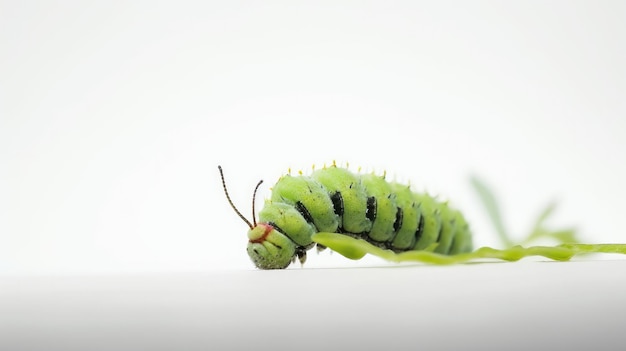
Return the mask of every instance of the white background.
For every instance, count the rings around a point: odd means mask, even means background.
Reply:
[[[265,179],[257,205],[269,194],[269,186],[289,168],[306,170],[334,161],[381,172],[448,199],[466,214],[474,230],[477,244],[499,245],[467,180],[472,173],[483,177],[499,194],[508,226],[521,236],[544,205],[555,199],[560,205],[553,226],[577,226],[587,242],[626,242],[623,226],[626,129],[626,5],[617,1],[520,1],[516,2],[456,1],[323,1],[319,2],[263,1],[198,2],[182,1],[40,1],[1,2],[0,7],[0,270],[1,274],[163,271],[197,271],[252,268],[245,252],[246,226],[226,204],[216,166],[223,165],[232,196],[241,210],[249,217],[252,190],[258,179]],[[365,264],[350,262],[326,253],[312,256],[306,266]]]

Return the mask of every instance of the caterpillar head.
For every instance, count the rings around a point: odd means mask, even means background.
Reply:
[[[259,181],[255,188],[252,202],[252,212],[253,224],[243,216],[234,205],[228,194],[221,166],[218,166],[222,180],[222,182],[227,199],[231,206],[239,216],[249,227],[248,235],[249,241],[247,247],[248,254],[257,268],[262,269],[281,269],[285,268],[295,259],[297,252],[295,243],[289,238],[277,230],[269,223],[257,223],[255,217],[255,199],[257,190],[263,181]]]
[[[249,240],[247,248],[248,253],[255,266],[261,269],[282,269],[287,267],[293,260],[296,254],[296,247],[293,241],[277,230],[270,224],[262,223],[258,223],[248,231],[248,236]]]

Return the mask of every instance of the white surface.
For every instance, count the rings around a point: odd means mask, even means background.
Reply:
[[[353,2],[231,1],[227,2],[131,1],[3,1],[0,5],[0,273],[14,274],[189,271],[250,268],[244,249],[246,228],[225,202],[216,166],[224,166],[235,202],[249,217],[251,192],[258,179],[266,179],[260,198],[267,196],[272,183],[284,172],[335,160],[380,171],[449,199],[466,214],[475,231],[477,244],[498,244],[466,180],[471,172],[483,176],[502,197],[506,221],[521,236],[541,208],[555,198],[560,204],[554,226],[578,226],[587,242],[626,242],[623,226],[626,123],[626,28],[624,3],[611,1],[437,2]],[[312,267],[326,265],[326,258],[309,261]]]
[[[287,350],[535,350],[623,350],[623,328],[626,323],[626,261],[618,261],[489,263],[439,267],[417,265],[360,269],[293,269],[281,271],[228,270],[183,274],[13,277],[0,278],[0,349],[16,351],[25,350]]]

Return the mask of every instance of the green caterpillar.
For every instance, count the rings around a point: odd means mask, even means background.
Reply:
[[[258,183],[254,191],[252,209],[253,223],[247,220],[232,203],[227,190],[222,169],[218,166],[227,200],[238,215],[249,227],[247,252],[258,269],[284,269],[297,259],[303,264],[306,260],[306,252],[317,245],[319,251],[327,247],[350,259],[359,259],[368,253],[396,262],[415,261],[437,264],[457,263],[482,258],[493,258],[514,261],[526,256],[537,255],[557,260],[566,260],[579,253],[599,252],[626,253],[626,244],[604,244],[590,245],[567,243],[552,247],[536,246],[527,248],[516,246],[501,250],[484,247],[473,252],[472,236],[466,221],[460,212],[426,194],[415,193],[406,185],[386,181],[385,177],[372,174],[355,174],[344,168],[334,165],[314,171],[310,176],[283,175],[273,187],[271,198],[267,200],[256,221],[254,204],[257,190],[262,181]],[[490,194],[483,188],[481,194],[496,223],[499,225]],[[541,228],[539,221],[536,231],[530,236],[553,235]]]

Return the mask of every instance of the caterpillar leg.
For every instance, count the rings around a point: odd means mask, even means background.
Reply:
[[[556,246],[536,246],[528,247],[516,246],[506,249],[496,249],[488,247],[482,247],[472,252],[453,255],[443,255],[427,250],[408,251],[399,253],[377,247],[362,239],[358,239],[341,234],[321,232],[313,235],[312,240],[329,248],[350,259],[357,260],[369,254],[394,262],[420,262],[440,265],[462,263],[480,259],[498,259],[508,261],[516,261],[529,256],[540,256],[559,261],[567,261],[577,254],[592,253],[611,253],[626,254],[626,244],[563,244]]]

